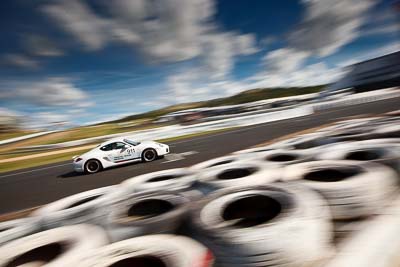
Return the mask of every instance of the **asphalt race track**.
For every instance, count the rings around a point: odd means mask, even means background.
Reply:
[[[90,175],[77,174],[72,171],[71,162],[66,162],[0,174],[0,214],[16,211],[42,205],[66,196],[87,190],[119,183],[128,178],[141,174],[166,169],[184,167],[213,158],[225,155],[238,150],[247,148],[266,141],[285,135],[339,120],[352,116],[363,114],[377,114],[400,109],[400,97],[376,102],[332,109],[304,117],[246,127],[225,132],[192,138],[169,143],[173,154],[163,159],[150,163],[136,163],[102,171],[96,174]]]

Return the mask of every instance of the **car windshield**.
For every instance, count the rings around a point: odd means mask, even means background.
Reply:
[[[140,144],[140,142],[132,141],[134,140],[124,139],[123,141],[134,146],[136,146]]]

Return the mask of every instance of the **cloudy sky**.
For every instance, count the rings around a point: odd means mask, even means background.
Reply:
[[[1,2],[0,12],[2,39],[0,46],[0,113],[23,115],[35,126],[56,121],[67,121],[73,124],[85,124],[112,119],[177,103],[202,100],[235,94],[243,90],[258,87],[315,85],[334,81],[341,75],[343,66],[359,61],[399,50],[399,12],[393,8],[394,0],[288,0],[282,1],[250,0],[60,0],[46,1],[6,0]]]

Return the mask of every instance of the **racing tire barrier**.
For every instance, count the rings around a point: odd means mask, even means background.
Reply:
[[[238,155],[242,156],[245,155],[250,154],[250,155],[254,153],[263,152],[272,151],[276,149],[284,149],[288,147],[281,145],[270,144],[264,146],[251,148],[240,150],[233,153],[233,155]]]
[[[333,138],[337,141],[335,142],[353,141],[357,141],[373,139],[378,137],[377,135],[372,133],[374,129],[374,127],[368,126],[364,126],[362,127],[355,127],[346,129],[342,129],[330,132],[327,135],[328,138]]]
[[[249,161],[256,160],[260,161],[266,164],[273,165],[281,167],[288,165],[295,164],[303,162],[311,161],[315,158],[313,154],[305,151],[297,150],[286,150],[280,149],[282,150],[273,150],[273,151],[253,153],[252,157],[249,157]]]
[[[292,181],[296,183],[304,185],[315,190],[324,196],[330,207],[334,219],[339,220],[360,218],[375,214],[384,206],[393,195],[397,184],[398,178],[396,172],[390,168],[381,164],[346,160],[331,160],[301,163],[289,166],[284,169],[282,180],[287,182]]]
[[[312,133],[308,134],[305,134],[292,138],[286,140],[280,141],[274,144],[275,146],[279,146],[284,149],[299,150],[314,149],[319,147],[325,145],[337,142],[338,141],[336,138],[332,137],[327,137],[326,135],[319,133]]]
[[[133,193],[145,192],[149,192],[162,190],[181,191],[185,191],[191,189],[196,180],[196,178],[193,172],[187,169],[181,168],[175,168],[177,169],[172,169],[154,172],[137,176],[132,178],[127,179],[120,184],[118,189],[122,195],[129,195]]]
[[[1,246],[9,242],[14,240],[40,231],[41,227],[38,220],[35,218],[25,218],[23,219],[19,219],[2,222],[0,224],[0,246]]]
[[[334,228],[334,232],[336,243],[339,243],[344,241],[345,239],[350,238],[355,234],[364,228],[365,225],[368,220],[371,220],[375,217],[372,217],[367,219],[343,220],[337,220],[333,221]]]
[[[388,124],[382,126],[377,128],[373,133],[374,134],[378,137],[376,138],[400,138],[400,121],[399,119],[396,123]]]
[[[58,267],[63,266],[74,266],[73,262],[75,261],[77,256],[84,254],[93,249],[98,248],[108,243],[107,237],[102,229],[98,227],[89,225],[77,225],[73,226],[67,226],[49,230],[20,238],[0,247],[0,267],[33,266]]]
[[[211,267],[213,263],[213,256],[207,248],[199,243],[187,237],[170,235],[149,235],[130,239],[111,244],[87,254],[77,259],[77,267],[91,267],[93,266],[100,267],[144,266],[155,267]]]
[[[400,239],[398,238],[400,234],[400,202],[398,198],[394,203],[394,204],[385,209],[382,215],[376,217],[369,221],[365,221],[362,225],[359,226],[359,230],[339,244],[337,255],[327,264],[323,267],[362,267],[366,266],[383,267],[395,267],[400,265]]]
[[[216,266],[230,267],[273,266],[310,266],[323,261],[332,254],[332,247],[330,243],[332,239],[332,228],[329,210],[325,201],[319,194],[303,186],[277,184],[267,186],[258,186],[220,190],[216,192],[197,204],[193,211],[192,217],[193,229],[199,234],[195,235],[212,250],[216,258]]]
[[[348,160],[365,161],[379,163],[386,165],[396,170],[396,171],[400,171],[400,146],[384,144],[370,144],[372,145],[363,144],[360,142],[351,142],[349,143],[333,145],[326,149],[326,151],[323,151],[316,157],[320,160]]]
[[[194,172],[199,172],[213,168],[217,168],[228,164],[235,163],[244,159],[245,157],[242,155],[227,155],[229,156],[225,156],[216,158],[199,163],[188,168]]]
[[[222,188],[257,185],[265,185],[279,180],[281,176],[281,171],[279,168],[258,162],[242,161],[244,162],[237,162],[230,164],[223,165],[217,169],[217,167],[197,173],[197,179],[200,186],[207,187],[211,191]]]
[[[87,191],[70,196],[51,203],[40,208],[31,214],[39,218],[44,229],[50,229],[61,226],[85,223],[102,225],[107,214],[107,207],[111,202],[111,194],[115,188],[114,186],[110,186]]]
[[[110,213],[107,219],[106,228],[110,238],[113,242],[138,236],[148,234],[173,233],[180,227],[187,214],[189,207],[190,199],[180,194],[173,192],[163,191],[165,192],[136,194],[123,200],[117,202],[109,208]]]

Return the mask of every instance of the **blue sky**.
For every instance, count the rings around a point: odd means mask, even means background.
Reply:
[[[77,0],[39,1],[10,0],[2,2],[0,11],[2,39],[0,46],[0,114],[16,114],[24,117],[28,126],[34,127],[43,126],[59,121],[65,121],[70,125],[85,124],[113,119],[178,103],[202,100],[231,95],[247,89],[259,87],[288,86],[305,86],[332,82],[342,74],[342,67],[352,63],[399,50],[400,28],[393,0],[305,0],[301,1],[229,0],[112,0]]]

